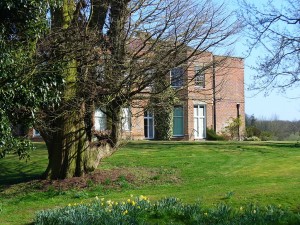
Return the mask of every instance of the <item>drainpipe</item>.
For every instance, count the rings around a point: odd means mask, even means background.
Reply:
[[[240,116],[240,103],[238,103],[236,104],[237,110],[237,117],[239,120]],[[237,132],[238,136],[238,140],[240,140],[240,125],[238,124]]]
[[[215,69],[215,56],[213,56],[213,128],[216,133],[216,85],[215,76],[216,78]]]

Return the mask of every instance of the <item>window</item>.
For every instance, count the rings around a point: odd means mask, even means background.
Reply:
[[[205,73],[202,67],[200,66],[195,66],[195,85],[196,87],[200,87],[205,88]]]
[[[96,65],[95,70],[96,81],[103,82],[104,82],[104,66],[102,65]]]
[[[35,129],[33,129],[33,137],[40,137],[41,136],[39,131]]]
[[[183,115],[183,107],[179,106],[180,107],[174,107],[173,114],[173,136],[182,136],[184,135],[183,120],[184,120]]]
[[[146,71],[145,74],[146,74],[145,78],[149,84],[148,84],[146,88],[151,89],[153,87],[155,74],[155,70],[154,69],[150,69]]]
[[[95,111],[94,120],[95,118],[94,122],[94,126],[95,130],[100,131],[107,130],[107,118],[105,113],[99,109],[98,109]]]
[[[129,128],[131,128],[130,124],[131,124],[130,108],[122,108],[122,130],[124,131],[128,131],[132,130]]]
[[[153,139],[154,137],[154,120],[153,113],[149,111],[145,111],[144,114],[144,135],[146,139]]]
[[[170,74],[171,78],[171,86],[176,87],[181,87],[183,86],[183,82],[184,70],[182,67],[177,67],[172,69],[171,70]]]

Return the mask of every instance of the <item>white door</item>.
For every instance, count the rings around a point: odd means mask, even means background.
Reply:
[[[194,135],[195,139],[202,139],[206,138],[206,122],[205,118],[206,110],[205,105],[194,105]]]
[[[144,135],[146,139],[154,139],[154,122],[153,113],[149,111],[145,111],[144,114]]]

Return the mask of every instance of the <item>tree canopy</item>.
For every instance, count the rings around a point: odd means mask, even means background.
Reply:
[[[272,1],[268,1],[263,7],[259,7],[251,3],[251,1],[241,0],[240,5],[242,10],[239,11],[239,16],[244,21],[245,29],[249,42],[248,41],[250,52],[256,47],[261,53],[258,59],[257,66],[255,66],[256,74],[252,88],[262,90],[267,92],[276,89],[284,91],[294,87],[298,87],[300,83],[300,26],[300,14],[299,10],[300,6],[300,2],[296,0],[287,0],[276,2]]]
[[[28,157],[27,151],[33,147],[25,137],[20,137],[20,133],[17,135],[13,127],[22,124],[23,136],[28,126],[33,126],[34,116],[39,106],[43,103],[57,101],[59,96],[49,92],[48,86],[54,85],[51,77],[47,78],[37,79],[37,73],[35,57],[36,57],[36,44],[38,39],[46,33],[47,25],[46,15],[49,5],[56,3],[55,2],[39,1],[0,1],[0,46],[1,50],[0,55],[0,145],[0,158],[11,152],[18,154],[20,158]]]

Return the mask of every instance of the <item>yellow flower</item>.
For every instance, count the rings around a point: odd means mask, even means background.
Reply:
[[[256,212],[256,210],[253,210],[254,215]]]
[[[128,212],[128,210],[125,210],[123,213],[123,215],[126,215]]]
[[[132,203],[132,206],[135,206],[136,205],[135,201],[130,202]]]
[[[130,197],[133,198],[133,195],[131,193]]]
[[[113,204],[112,203],[112,202],[113,201],[109,200],[105,202],[109,205]]]
[[[141,195],[139,198],[140,201],[144,200],[148,200],[149,199],[145,196]]]
[[[206,216],[209,214],[206,212],[203,214]]]
[[[68,206],[71,207],[71,204],[69,202]]]
[[[97,195],[95,198],[98,202],[99,199]]]
[[[127,199],[127,202],[130,203],[131,201],[131,199]]]
[[[125,205],[126,204],[123,200],[122,204]]]
[[[240,211],[244,210],[243,209],[242,205],[240,208]]]

